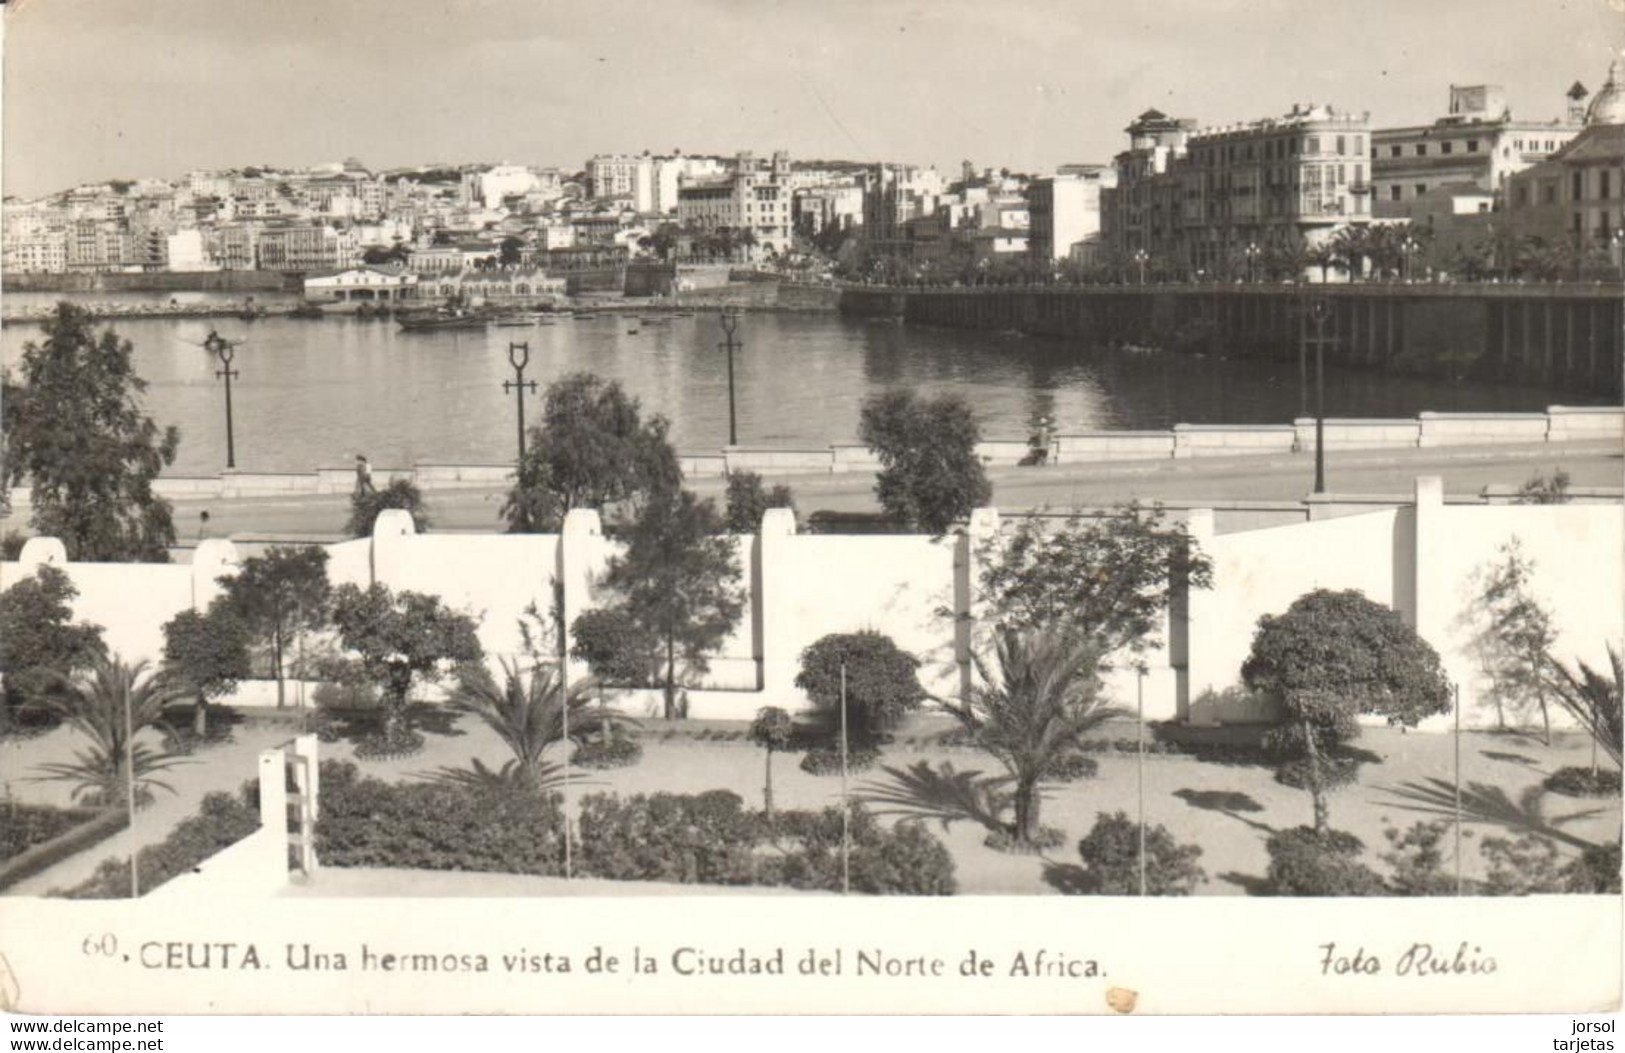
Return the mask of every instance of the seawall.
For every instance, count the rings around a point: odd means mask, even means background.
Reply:
[[[1329,308],[1322,333],[1328,363],[1422,375],[1535,383],[1619,399],[1625,344],[1620,285],[1362,284],[1316,285],[1031,286],[939,289],[847,286],[840,297],[841,311],[860,316],[898,317],[911,324],[1017,331],[1044,336],[1080,337],[1099,344],[1148,346],[1179,353],[1296,360],[1317,333],[1307,305],[1323,296]]]

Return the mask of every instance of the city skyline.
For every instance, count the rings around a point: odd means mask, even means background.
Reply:
[[[489,0],[401,19],[399,5],[297,1],[276,6],[90,0],[76,5],[24,5],[6,11],[4,193],[29,198],[82,183],[260,163],[307,165],[357,156],[376,169],[432,161],[501,161],[575,169],[592,153],[677,149],[700,154],[783,147],[795,157],[904,160],[951,170],[961,161],[1045,172],[1067,162],[1106,161],[1123,147],[1122,126],[1151,105],[1207,125],[1253,120],[1308,101],[1371,113],[1374,124],[1425,122],[1443,113],[1449,83],[1501,83],[1516,114],[1535,120],[1560,116],[1563,91],[1577,78],[1595,91],[1604,77],[1619,16],[1604,5],[1558,4],[1531,23],[1510,5],[1449,4],[1318,11],[1308,32],[1300,9],[1276,2],[1172,3],[1147,11],[1039,2],[1004,11],[968,4],[783,4],[770,9],[724,0],[696,0],[651,11],[551,4],[544,9]],[[1239,52],[1215,40],[1260,46],[1251,68],[1274,71],[1261,79],[1233,76]]]

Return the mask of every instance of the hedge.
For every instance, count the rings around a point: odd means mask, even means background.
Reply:
[[[5,813],[4,829],[0,831],[0,889],[4,889],[40,872],[125,828],[129,823],[125,809],[65,808],[34,805],[13,805]]]
[[[259,829],[256,783],[249,782],[236,797],[225,793],[210,793],[202,799],[199,813],[183,821],[161,843],[142,848],[138,854],[140,888],[143,894],[159,887],[175,877],[189,872],[211,857]],[[128,897],[130,888],[129,860],[111,858],[104,861],[89,879],[77,886],[51,893],[75,899]]]

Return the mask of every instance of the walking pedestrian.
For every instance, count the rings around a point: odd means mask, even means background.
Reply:
[[[364,454],[358,453],[355,458],[356,488],[356,494],[371,494],[376,492],[373,482],[371,466]]]
[[[1036,431],[1030,439],[1031,447],[1031,462],[1036,466],[1043,466],[1047,464],[1052,442],[1052,420],[1047,416],[1042,416],[1038,419]]]

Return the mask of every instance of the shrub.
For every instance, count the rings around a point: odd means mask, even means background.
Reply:
[[[1392,892],[1399,895],[1418,896],[1454,895],[1456,891],[1455,875],[1444,872],[1441,844],[1453,827],[1449,820],[1417,821],[1403,832],[1391,827],[1383,830],[1392,850],[1380,857],[1394,869],[1390,882]]]
[[[795,685],[805,691],[817,709],[818,726],[826,744],[834,744],[839,733],[843,666],[845,670],[846,725],[849,745],[860,748],[875,747],[883,741],[887,732],[908,712],[918,706],[927,696],[918,679],[919,660],[900,649],[888,636],[870,629],[857,632],[825,635],[803,651]]]
[[[563,873],[563,816],[558,795],[528,790],[516,783],[471,789],[435,783],[390,784],[374,778],[361,778],[354,764],[328,761],[321,765],[321,807],[317,827],[317,849],[323,864],[338,867],[380,867],[551,875]]]
[[[244,719],[237,711],[228,706],[214,705],[209,708],[209,721],[203,734],[199,735],[190,714],[182,722],[176,722],[169,712],[159,726],[163,736],[163,751],[174,755],[190,755],[196,751],[234,742],[233,727]]]
[[[86,821],[88,812],[83,809],[67,809],[46,805],[20,804],[8,801],[0,810],[0,861],[7,860],[36,845],[55,838],[73,827]]]
[[[1266,894],[1286,896],[1363,896],[1380,895],[1384,890],[1380,875],[1358,861],[1364,846],[1360,839],[1349,833],[1330,829],[1320,833],[1311,827],[1301,826],[1272,833],[1265,844],[1270,858],[1265,884]]]
[[[1566,868],[1567,890],[1574,893],[1607,894],[1618,895],[1621,891],[1621,843],[1617,841],[1605,845],[1588,846],[1577,859]]]
[[[741,471],[728,474],[725,507],[725,521],[728,532],[738,534],[753,534],[759,529],[764,513],[770,509],[785,508],[794,514],[795,506],[791,488],[785,485],[776,485],[770,488],[765,487],[759,473]]]
[[[859,803],[854,803],[849,814],[849,830],[852,847],[848,864],[851,889],[865,893],[907,895],[951,895],[957,891],[953,860],[946,848],[917,821],[901,821],[888,831]],[[841,890],[842,879],[841,858],[842,824],[840,808],[832,806],[819,812],[797,811],[778,813],[775,831],[796,845],[784,857],[765,861],[761,869],[759,884],[780,884],[803,889]]]
[[[1052,765],[1046,770],[1045,777],[1050,780],[1061,782],[1073,782],[1093,778],[1098,774],[1099,765],[1097,761],[1079,752],[1058,756]]]
[[[1480,845],[1480,852],[1488,865],[1483,891],[1486,895],[1517,896],[1566,891],[1567,880],[1557,847],[1550,839],[1528,832],[1511,841],[1505,838],[1484,838]]]
[[[1572,797],[1609,798],[1621,796],[1621,773],[1600,768],[1594,772],[1590,768],[1569,766],[1562,768],[1548,776],[1543,782],[1544,788],[1552,792]]]
[[[359,760],[392,760],[414,756],[423,751],[427,742],[422,735],[405,726],[385,727],[363,737],[355,745],[354,754]]]
[[[815,775],[838,775],[841,769],[840,749],[823,747],[808,749],[798,766],[805,772]],[[881,754],[877,748],[854,748],[847,751],[847,771],[851,773],[867,771],[877,762]]]
[[[1140,854],[1138,825],[1123,811],[1114,814],[1098,813],[1095,825],[1077,847],[1085,867],[1082,892],[1101,895],[1136,895],[1139,891]],[[1197,885],[1206,880],[1206,872],[1195,862],[1204,851],[1196,845],[1181,845],[1165,827],[1158,825],[1145,830],[1145,857],[1146,893],[1152,895],[1190,895]]]
[[[370,537],[376,517],[385,510],[398,509],[407,511],[412,518],[416,533],[424,533],[431,525],[421,490],[409,480],[398,477],[383,488],[352,493],[351,510],[346,529],[352,538]]]
[[[181,822],[160,844],[143,847],[137,855],[141,890],[144,895],[179,875],[190,872],[204,861],[255,832],[259,826],[259,812],[255,803],[256,785],[249,782],[236,797],[223,793],[210,793],[201,800],[199,813]],[[74,899],[128,898],[131,883],[128,859],[110,859],[103,862],[88,880],[70,889],[51,893]]]
[[[595,738],[582,743],[576,749],[570,761],[577,767],[595,770],[605,770],[635,765],[642,757],[642,746],[638,739],[629,735],[616,735],[607,743]]]
[[[579,824],[582,870],[595,876],[612,879],[736,885],[751,884],[754,876],[753,849],[760,835],[756,818],[744,810],[741,797],[729,791],[719,790],[693,795],[662,793],[636,795],[624,800],[609,794],[592,794],[583,798]]]

